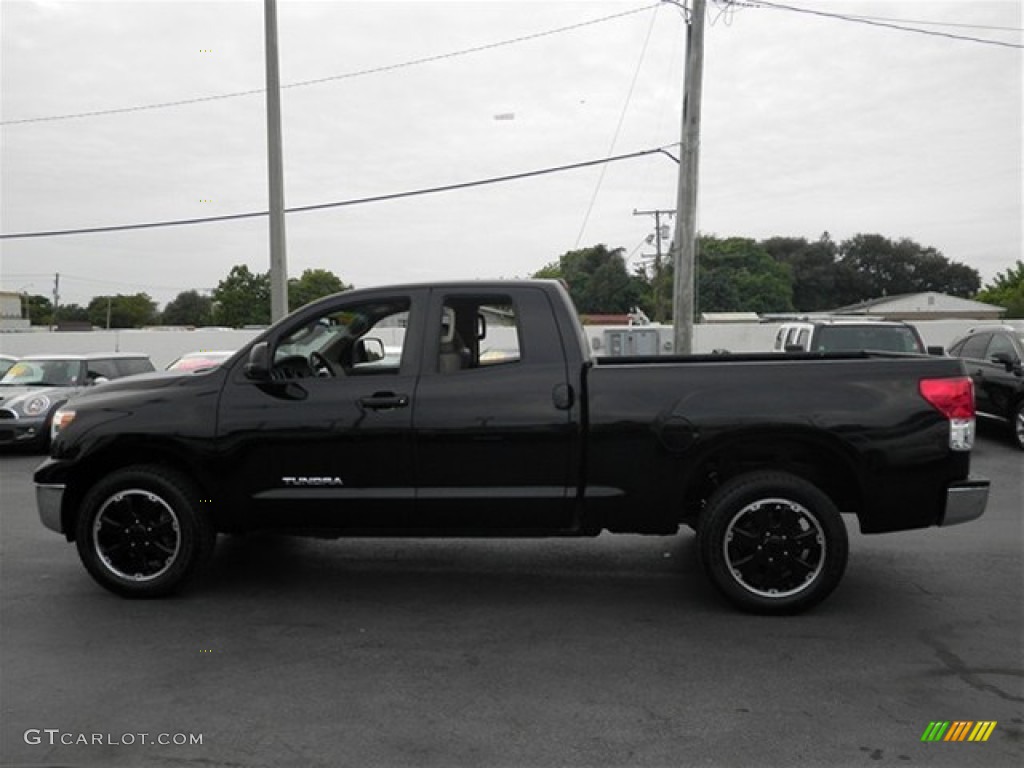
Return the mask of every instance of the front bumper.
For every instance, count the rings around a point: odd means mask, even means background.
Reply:
[[[65,486],[61,484],[36,484],[36,493],[37,507],[42,524],[47,528],[58,533],[64,533],[62,522],[62,503]]]
[[[46,433],[46,419],[18,417],[19,418],[6,418],[0,419],[0,446],[28,444],[42,442]]]
[[[946,527],[971,521],[981,517],[987,504],[990,484],[989,480],[982,478],[970,478],[967,480],[950,486],[947,490],[947,497],[945,511],[941,526]]]

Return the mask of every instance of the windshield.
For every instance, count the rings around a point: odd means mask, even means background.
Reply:
[[[826,326],[821,328],[814,345],[814,351],[824,352],[874,350],[907,353],[924,353],[912,329],[904,326]]]
[[[55,360],[42,360],[20,361],[10,368],[0,381],[0,386],[27,386],[72,387],[77,386],[81,383],[80,379],[82,366],[81,362],[77,360]]]

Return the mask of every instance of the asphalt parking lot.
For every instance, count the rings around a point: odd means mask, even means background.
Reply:
[[[0,712],[0,764],[7,766],[247,766],[273,768],[324,766],[1018,766],[1024,756],[1024,527],[1024,456],[998,434],[984,433],[975,452],[974,470],[995,482],[987,514],[969,525],[870,537],[851,531],[851,561],[844,583],[826,603],[803,617],[765,618],[737,614],[716,596],[698,569],[694,536],[687,531],[670,538],[605,535],[593,540],[468,541],[368,540],[329,542],[251,537],[222,540],[206,582],[180,598],[147,602],[122,601],[93,584],[72,547],[38,523],[30,479],[40,456],[0,455]],[[921,742],[932,721],[997,721],[987,742]]]

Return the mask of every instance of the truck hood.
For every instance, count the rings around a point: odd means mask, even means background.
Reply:
[[[117,400],[124,396],[130,396],[148,392],[154,392],[178,387],[182,388],[218,386],[225,372],[215,369],[206,374],[167,372],[158,372],[135,375],[102,383],[88,389],[74,399],[75,404],[87,405],[96,402]]]

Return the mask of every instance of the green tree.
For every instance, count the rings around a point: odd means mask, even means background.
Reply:
[[[1024,261],[1017,260],[1014,266],[996,275],[995,279],[974,297],[979,301],[1003,307],[1007,310],[1006,318],[1024,318]]]
[[[565,281],[579,312],[585,314],[617,314],[626,313],[640,304],[644,291],[644,281],[637,276],[629,274],[624,261],[622,248],[609,249],[605,244],[567,252],[560,257],[557,263],[550,263],[534,274],[536,278],[559,278]]]
[[[92,325],[103,328],[135,328],[151,324],[155,321],[157,315],[155,302],[144,292],[132,295],[98,296],[93,298],[87,308],[88,320]],[[68,319],[60,309],[61,319]]]
[[[50,299],[41,295],[29,295],[24,299],[31,325],[50,325],[52,322],[53,305]]]
[[[773,259],[765,248],[752,239],[734,237],[723,239],[711,236],[701,236],[698,241],[697,272],[698,279],[697,312],[783,312],[792,310],[792,289],[789,268]]]
[[[845,270],[840,295],[841,304],[851,304],[884,296],[933,291],[964,297],[973,296],[981,286],[980,277],[976,270],[949,260],[934,248],[923,246],[907,238],[894,241],[877,234],[859,234],[841,243],[839,264]]]
[[[166,325],[193,326],[202,326],[211,324],[213,317],[213,301],[210,297],[202,296],[196,289],[180,293],[166,305],[161,316],[161,324]]]
[[[68,304],[62,304],[57,307],[55,312],[51,311],[49,324],[56,324],[60,322],[90,322],[90,318],[88,309],[77,304],[72,303]]]
[[[792,288],[792,303],[795,310],[808,312],[828,310],[841,306],[840,291],[846,270],[837,263],[838,247],[826,231],[817,241],[811,242],[804,238],[776,237],[761,241],[761,245],[775,261],[787,266],[790,272]]]
[[[293,310],[305,305],[320,298],[352,288],[332,272],[324,269],[306,269],[299,278],[291,278],[288,283],[289,308]]]
[[[233,327],[242,327],[248,325],[265,325],[270,323],[271,314],[270,299],[270,283],[269,272],[254,274],[244,265],[236,265],[212,292],[214,304],[214,320],[217,324]]]

